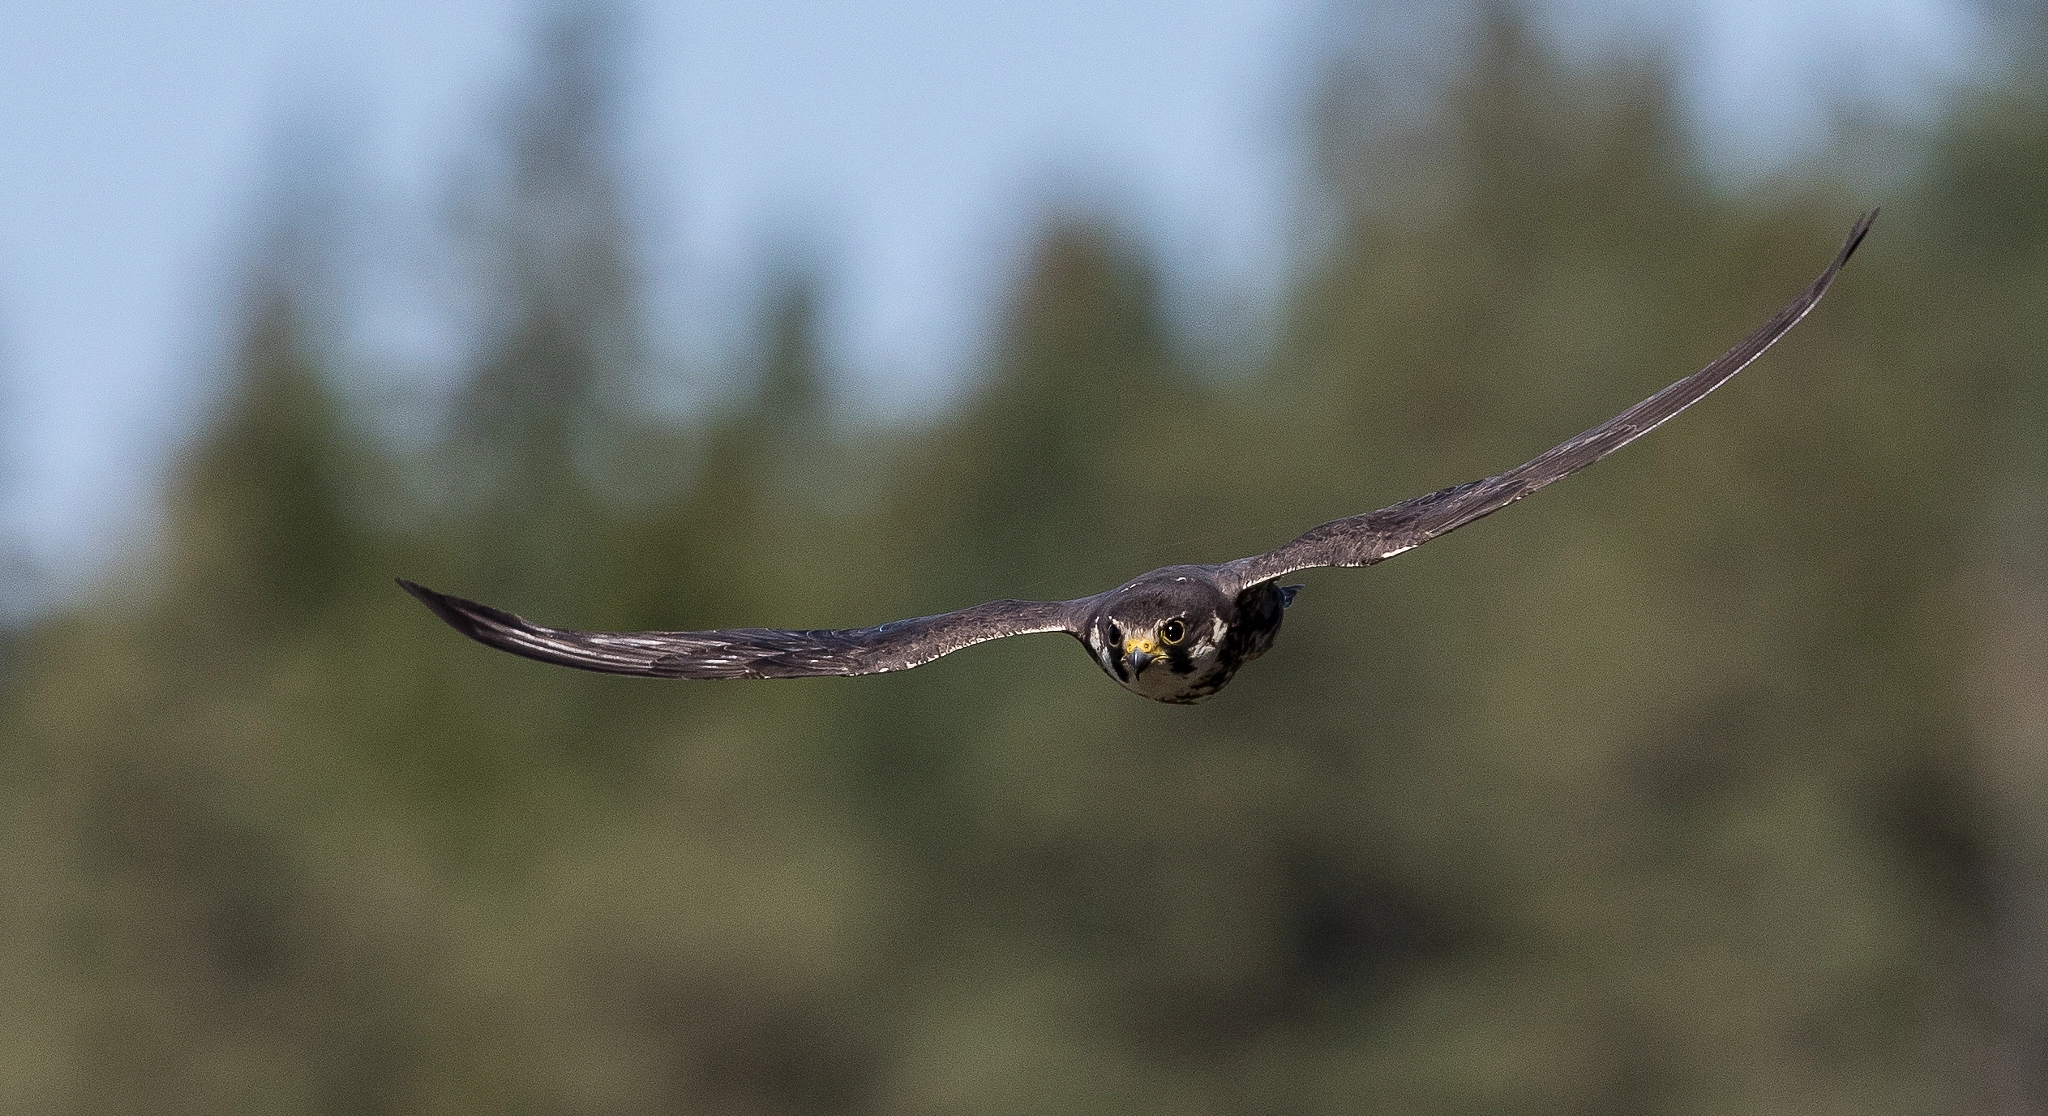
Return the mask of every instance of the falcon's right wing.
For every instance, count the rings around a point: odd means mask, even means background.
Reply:
[[[458,631],[486,645],[531,659],[596,672],[655,677],[712,679],[860,675],[908,669],[977,643],[1019,634],[1077,630],[1070,622],[1071,602],[998,600],[935,616],[902,620],[867,628],[828,630],[730,629],[678,632],[609,633],[548,628],[495,608],[445,594],[399,579],[400,585]]]

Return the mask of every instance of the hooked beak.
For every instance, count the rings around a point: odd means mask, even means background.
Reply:
[[[1133,675],[1141,673],[1157,656],[1147,650],[1141,649],[1134,649],[1127,652],[1126,661]]]

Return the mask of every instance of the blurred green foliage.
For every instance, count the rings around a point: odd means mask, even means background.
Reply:
[[[1374,571],[1314,573],[1277,649],[1209,705],[1159,708],[1124,695],[1064,639],[1006,640],[900,676],[771,684],[649,684],[546,668],[463,643],[390,585],[396,573],[578,627],[851,626],[1009,595],[1073,597],[1156,565],[1261,551],[1311,524],[1497,470],[1609,415],[1718,353],[1810,279],[1868,196],[1819,178],[1730,192],[1693,162],[1656,65],[1564,66],[1499,9],[1419,113],[1375,110],[1370,75],[1336,65],[1314,115],[1332,236],[1293,280],[1272,350],[1229,369],[1176,336],[1147,252],[1106,221],[1050,221],[1018,276],[978,385],[940,419],[875,430],[837,415],[817,338],[820,283],[797,269],[770,284],[757,353],[721,406],[680,424],[632,404],[658,364],[642,337],[605,32],[573,20],[556,27],[462,216],[482,322],[439,442],[401,450],[376,433],[317,324],[340,313],[284,259],[254,269],[224,401],[178,467],[159,551],[136,577],[16,635],[0,720],[0,1111],[51,1113],[1413,1113],[2041,1111],[2048,1046],[2048,314],[2048,88],[2010,87],[1961,105],[1920,143],[1927,155],[1827,304],[1755,369],[1651,439],[1529,504]]]

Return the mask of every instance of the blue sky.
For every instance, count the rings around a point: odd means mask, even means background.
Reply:
[[[764,251],[793,237],[823,251],[837,294],[828,325],[856,404],[889,411],[938,398],[970,358],[1019,231],[1048,197],[1082,195],[1133,218],[1195,297],[1270,290],[1295,247],[1297,198],[1289,130],[1329,13],[1328,0],[987,0],[977,3],[768,0],[720,4],[693,1],[640,8],[630,57],[631,145],[661,328],[678,337],[700,335],[744,299]],[[0,535],[22,535],[43,564],[87,577],[134,547],[166,460],[205,402],[209,366],[267,170],[293,127],[314,120],[344,148],[349,185],[387,229],[426,221],[520,67],[537,8],[483,0],[186,0],[176,6],[117,0],[0,0],[0,399],[14,451],[0,481]],[[1986,37],[1964,7],[1946,0],[1682,0],[1556,0],[1545,9],[1552,33],[1585,52],[1658,40],[1676,49],[1689,107],[1703,140],[1740,173],[1817,150],[1832,109],[1848,104],[1911,115],[1980,66]],[[432,365],[431,331],[406,327],[430,276],[393,276],[379,361],[400,371]],[[1396,20],[1403,4],[1358,5],[1351,21]]]

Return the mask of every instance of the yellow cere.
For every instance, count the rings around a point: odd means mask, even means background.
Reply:
[[[1150,654],[1156,654],[1156,647],[1153,641],[1149,639],[1127,639],[1124,643],[1124,651],[1127,656],[1134,650],[1142,651]]]

